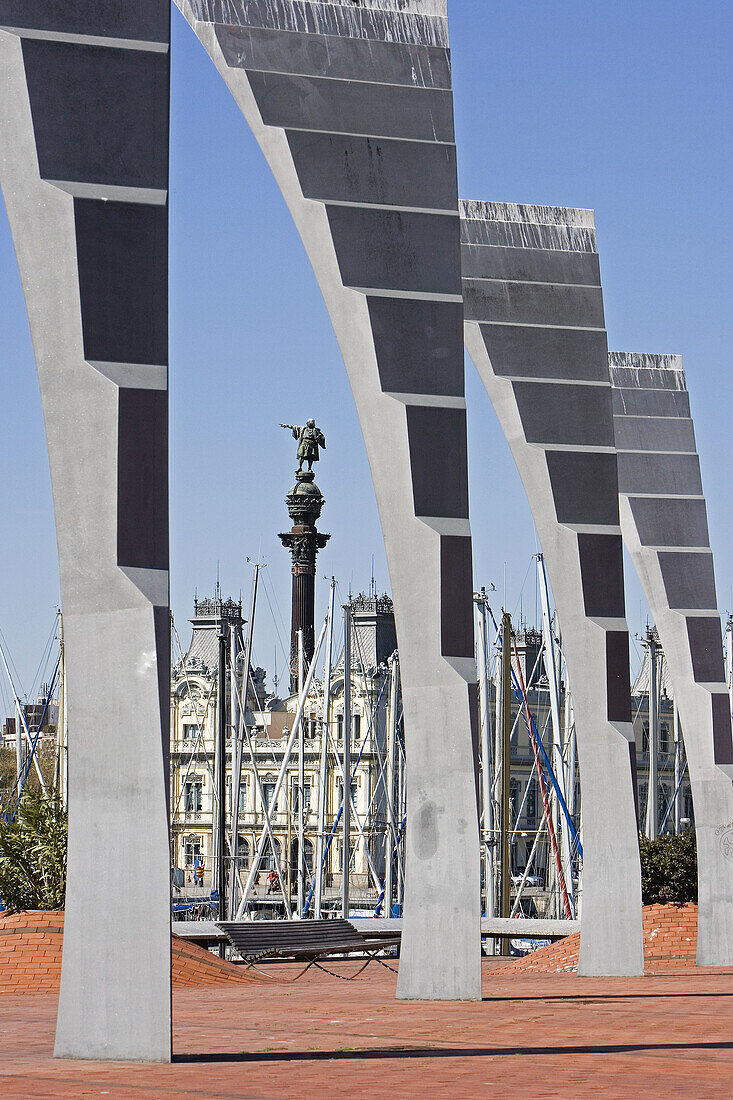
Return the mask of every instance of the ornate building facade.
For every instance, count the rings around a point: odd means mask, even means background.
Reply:
[[[240,635],[243,622],[241,603],[218,599],[195,601],[192,638],[186,654],[174,664],[171,688],[171,771],[172,865],[174,869],[174,907],[209,898],[216,886],[215,855],[218,808],[215,783],[218,717],[221,695],[218,689],[219,636],[223,627]],[[360,596],[350,601],[352,615],[351,726],[352,795],[350,882],[354,907],[376,898],[375,878],[383,878],[386,829],[384,785],[386,734],[390,670],[388,663],[397,647],[391,600],[385,596]],[[254,909],[281,912],[283,895],[267,879],[277,866],[290,896],[297,879],[297,830],[298,774],[297,741],[276,805],[273,796],[297,708],[297,695],[282,699],[266,693],[264,669],[253,669],[249,679],[245,716],[253,753],[244,747],[238,819],[237,871],[240,881],[245,879],[265,825],[264,802],[268,807],[275,847],[268,840],[252,894]],[[305,706],[304,792],[306,891],[311,891],[318,840],[318,807],[323,774],[322,757],[324,737],[328,736],[326,780],[324,907],[335,907],[341,884],[342,838],[337,821],[343,788],[339,761],[344,745],[344,667],[337,622],[334,634],[334,654],[341,653],[333,662],[328,722],[324,722],[324,687],[322,678],[314,678]],[[226,834],[232,835],[232,727],[226,739]],[[238,647],[235,690],[242,699],[242,645]],[[227,675],[224,692],[226,711],[230,713],[231,675]],[[226,864],[231,875],[231,852],[226,852]]]

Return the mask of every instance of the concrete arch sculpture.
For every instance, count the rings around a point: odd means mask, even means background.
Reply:
[[[176,0],[233,94],[266,157],[297,226],[327,304],[352,387],[370,462],[390,569],[400,653],[409,765],[405,911],[398,997],[472,999],[480,997],[480,909],[478,820],[469,697],[476,678],[473,642],[472,555],[468,511],[466,423],[463,370],[460,246],[451,81],[445,0],[367,0],[362,5],[315,0]]]
[[[616,446],[618,455],[621,531],[643,586],[667,659],[683,731],[695,811],[699,890],[697,964],[733,966],[733,750],[730,705],[724,665],[721,624],[717,606],[712,552],[709,543],[707,515],[685,377],[680,356],[610,353]]]
[[[490,397],[524,483],[543,550],[563,631],[563,643],[572,685],[583,798],[584,882],[579,970],[586,975],[627,975],[643,973],[640,870],[634,783],[634,751],[631,718],[628,637],[625,615],[622,547],[618,508],[618,489],[606,336],[592,211],[470,201],[461,203],[462,253],[466,345]]]
[[[169,40],[170,11],[166,0],[84,0],[67,6],[44,0],[0,0],[0,177],[20,269],[36,359],[47,435],[56,519],[66,658],[69,741],[69,831],[67,899],[56,1056],[168,1061],[171,1051],[169,864],[167,807],[169,663],[167,405],[167,235]]]

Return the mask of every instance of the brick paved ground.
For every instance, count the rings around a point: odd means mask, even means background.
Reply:
[[[582,979],[569,974],[492,976],[489,963],[485,969],[483,1003],[462,1005],[395,1002],[395,976],[374,964],[353,984],[312,971],[294,985],[235,983],[174,990],[174,1041],[177,1060],[172,1066],[135,1066],[55,1061],[51,1058],[57,997],[47,994],[0,997],[0,1094],[5,1100],[87,1096],[179,1098],[301,1098],[506,1097],[645,1097],[730,1097],[733,1093],[733,971],[687,969],[638,979]],[[273,967],[272,973],[284,978],[293,967]],[[344,974],[355,967],[346,963],[335,965]]]
[[[173,994],[175,1063],[169,1066],[104,1064],[52,1060],[57,994],[48,992],[0,995],[0,1095],[3,1099],[108,1096],[118,1098],[328,1098],[501,1097],[538,1098],[633,1097],[731,1097],[733,1093],[733,969],[696,969],[689,958],[666,959],[665,968],[638,979],[586,979],[571,973],[522,971],[520,962],[500,973],[500,959],[484,963],[484,1000],[479,1004],[395,1002],[396,975],[374,963],[352,983],[312,970],[295,983],[286,982],[302,968],[293,964],[267,967],[268,982],[216,977],[203,953],[185,946],[174,963],[180,974]],[[690,916],[667,907],[647,927],[647,942],[660,954],[686,954]],[[52,947],[36,933],[33,949],[54,962],[59,914],[47,914],[45,932]],[[21,932],[0,936],[0,980],[13,968],[8,943]],[[330,963],[343,977],[356,971],[357,963]],[[668,917],[679,930],[682,947],[671,945]]]

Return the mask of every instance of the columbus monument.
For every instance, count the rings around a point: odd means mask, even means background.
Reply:
[[[283,544],[290,552],[292,560],[292,599],[290,665],[290,690],[294,695],[298,690],[298,634],[302,629],[304,662],[306,670],[312,660],[314,649],[314,610],[316,559],[318,551],[326,545],[330,535],[319,532],[316,527],[325,501],[316,483],[312,465],[320,459],[319,451],[326,446],[325,436],[313,419],[309,419],[304,427],[282,423],[281,427],[291,430],[294,438],[298,440],[296,482],[287,495],[286,500],[292,524],[291,531],[278,535]],[[308,464],[308,470],[303,470],[303,463]]]

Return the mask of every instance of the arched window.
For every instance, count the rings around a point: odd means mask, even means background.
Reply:
[[[304,849],[306,872],[307,876],[312,878],[314,869],[314,847],[312,842],[308,839],[304,837]],[[291,878],[297,881],[298,867],[298,840],[296,836],[291,843]]]
[[[660,751],[665,754],[670,754],[672,750],[670,735],[670,727],[668,722],[662,722],[660,725],[660,737],[659,741]]]
[[[202,859],[202,837],[194,835],[190,835],[184,838],[184,864],[187,869],[191,869]]]
[[[270,871],[275,870],[276,866],[280,866],[280,852],[281,848],[279,840],[275,839],[275,849],[273,850],[269,835],[266,840],[260,865],[260,869],[264,871]]]
[[[276,781],[274,777],[266,776],[262,784],[262,793],[266,808],[271,815],[276,812],[277,807],[274,801],[274,796],[276,785]]]
[[[511,824],[514,825],[517,821],[517,816],[521,799],[521,783],[516,779],[510,779],[510,810]]]
[[[241,870],[247,870],[250,865],[250,849],[248,840],[243,835],[238,835],[237,848],[237,867]]]
[[[660,831],[672,796],[671,788],[666,784],[661,784],[658,790],[658,823]],[[667,820],[667,827],[670,823],[671,813]]]
[[[537,822],[537,784],[534,779],[529,786],[526,803],[526,813],[527,825],[531,827],[535,827]]]
[[[694,808],[691,790],[688,788],[684,788],[684,812],[683,816],[687,818],[692,825],[694,822]]]
[[[193,776],[185,781],[183,789],[183,807],[184,813],[200,813],[202,808],[203,776]]]

